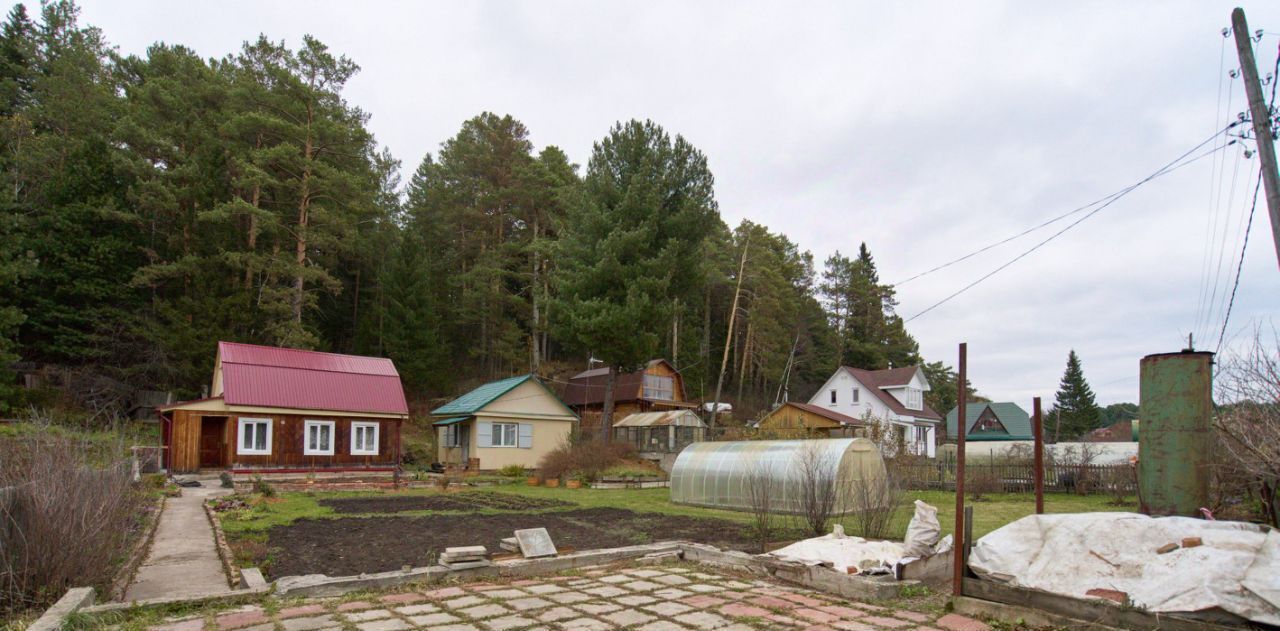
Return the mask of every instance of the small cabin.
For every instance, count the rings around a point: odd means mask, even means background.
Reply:
[[[166,468],[178,474],[221,469],[235,473],[392,472],[400,462],[400,427],[409,415],[400,377],[390,359],[224,342],[219,342],[209,398],[159,407]]]
[[[866,427],[865,421],[819,406],[800,402],[786,402],[776,407],[757,423],[756,427],[763,430],[772,430],[781,434],[801,436],[854,437],[858,430]]]
[[[537,377],[531,374],[512,377],[484,384],[432,411],[433,425],[437,432],[438,460],[452,469],[477,470],[495,470],[514,465],[529,469],[535,469],[545,455],[568,442],[579,418]]]
[[[697,403],[688,401],[686,397],[683,377],[670,362],[664,359],[653,359],[644,368],[635,372],[618,374],[614,386],[614,420],[638,413],[689,409],[697,410]],[[564,403],[582,418],[583,428],[598,427],[602,415],[609,373],[609,367],[602,367],[581,372],[570,378],[564,393]]]

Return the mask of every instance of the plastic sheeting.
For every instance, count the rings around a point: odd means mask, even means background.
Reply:
[[[1241,522],[1209,521],[1178,517],[1155,518],[1135,513],[1084,513],[1028,516],[1007,525],[978,540],[969,557],[969,567],[982,578],[1082,599],[1091,588],[1123,591],[1134,606],[1156,613],[1189,612],[1218,608],[1256,622],[1280,625],[1280,532]],[[1159,548],[1197,536],[1203,544],[1158,554]]]
[[[837,571],[849,572],[850,568],[856,568],[855,573],[887,573],[904,555],[903,544],[891,541],[874,541],[844,534],[843,530],[838,524],[832,533],[819,537],[802,540],[769,553],[776,558],[814,564],[830,562]]]

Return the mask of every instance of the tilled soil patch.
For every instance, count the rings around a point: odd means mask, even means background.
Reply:
[[[334,499],[325,499],[318,501],[321,505],[332,508],[336,513],[350,514],[357,513],[390,513],[423,510],[456,511],[474,511],[488,509],[520,511],[570,507],[571,503],[556,499],[525,497],[513,494],[484,491],[429,495],[413,495]]]
[[[274,557],[268,572],[272,578],[316,573],[337,576],[397,570],[404,566],[424,566],[446,547],[484,545],[492,552],[499,551],[499,539],[510,537],[515,529],[546,527],[557,546],[580,550],[615,547],[678,539],[742,550],[751,549],[750,539],[743,525],[726,520],[644,513],[612,508],[594,508],[536,514],[493,514],[321,519],[305,519],[270,529],[268,543]]]

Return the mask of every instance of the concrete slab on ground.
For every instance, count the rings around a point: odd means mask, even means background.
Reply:
[[[209,482],[204,482],[207,486],[183,488],[181,496],[167,499],[148,555],[126,591],[124,601],[146,600],[155,598],[192,597],[231,592],[218,552],[213,531],[202,505],[209,498],[229,494],[230,490],[209,486]]]

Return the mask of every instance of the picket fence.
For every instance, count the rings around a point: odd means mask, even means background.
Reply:
[[[1135,494],[1137,490],[1136,468],[1127,464],[1105,465],[1092,464],[1046,463],[1044,467],[1044,487],[1047,492],[1102,493],[1120,493]],[[966,489],[990,492],[1028,492],[1034,490],[1034,469],[1031,463],[967,464],[965,468]],[[890,468],[909,490],[955,490],[956,464],[953,460],[924,463],[891,463]]]

